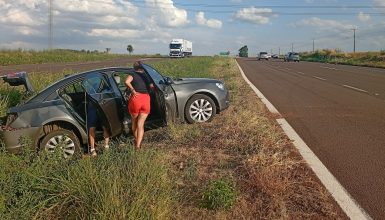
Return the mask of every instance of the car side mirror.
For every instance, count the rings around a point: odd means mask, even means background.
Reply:
[[[163,82],[167,85],[170,85],[174,83],[172,79],[171,78],[166,76],[167,77],[164,77],[165,82]]]

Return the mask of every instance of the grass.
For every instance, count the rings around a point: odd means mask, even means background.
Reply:
[[[165,75],[177,77],[209,77],[223,80],[230,91],[231,106],[215,118],[211,123],[201,124],[175,124],[162,128],[146,132],[143,151],[137,152],[132,151],[132,147],[124,140],[112,147],[111,151],[101,154],[95,159],[87,158],[79,160],[62,160],[54,157],[36,156],[27,152],[19,157],[0,151],[0,219],[54,219],[58,218],[121,219],[343,219],[340,209],[336,206],[331,197],[310,170],[264,106],[240,76],[234,59],[226,58],[199,57],[186,59],[168,59],[150,64]],[[65,73],[55,73],[48,77],[49,73],[34,73],[31,80],[42,88]],[[8,88],[0,87],[0,91],[6,92]]]
[[[301,53],[301,59],[303,60],[315,62],[323,62],[337,64],[343,64],[361,66],[385,68],[385,54],[383,50],[379,52],[364,52],[348,53],[344,53],[339,50],[333,49],[335,50],[326,49],[324,50],[319,50],[313,53]]]
[[[138,55],[116,54],[111,54],[103,52],[95,51],[78,50],[60,49],[46,50],[42,51],[28,50],[21,50],[23,49],[15,50],[6,50],[2,49],[4,50],[0,50],[0,65],[6,66],[8,65],[31,64],[54,63],[76,62],[83,61],[94,61],[105,60],[123,57],[129,58],[140,57],[145,57],[148,55]],[[156,55],[157,57],[161,57],[161,55]]]
[[[149,150],[136,152],[128,148],[112,150],[95,158],[88,158],[81,160],[64,160],[59,157],[43,155],[30,157],[15,156],[4,153],[0,154],[0,161],[2,169],[0,173],[1,178],[0,183],[1,192],[0,201],[0,216],[4,219],[56,219],[61,218],[80,219],[170,219],[175,195],[172,191],[173,184],[167,173],[166,162],[162,153]]]

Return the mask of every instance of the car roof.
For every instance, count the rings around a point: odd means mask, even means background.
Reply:
[[[28,101],[29,102],[42,102],[50,95],[55,91],[60,88],[67,84],[79,79],[84,78],[87,74],[95,72],[102,72],[106,74],[111,74],[115,72],[124,71],[131,71],[134,69],[131,67],[105,67],[107,68],[102,68],[90,70],[88,70],[84,72],[72,74],[55,82],[40,92],[35,96]]]

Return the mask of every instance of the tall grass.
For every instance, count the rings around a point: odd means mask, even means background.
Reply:
[[[151,150],[145,150],[138,152],[126,148],[119,150],[112,150],[95,158],[88,158],[81,160],[64,160],[59,157],[43,155],[30,158],[0,153],[0,164],[2,168],[0,172],[0,213],[1,219],[56,219],[60,218],[75,219],[169,219],[172,212],[175,195],[172,191],[173,184],[167,173],[167,164],[162,153]]]
[[[163,60],[160,62],[153,62],[151,65],[159,71],[160,71],[162,75],[167,76],[171,76],[176,78],[179,77],[195,77],[197,78],[202,77],[206,78],[212,76],[210,69],[213,65],[215,58],[211,57],[194,57],[196,58],[174,59]]]

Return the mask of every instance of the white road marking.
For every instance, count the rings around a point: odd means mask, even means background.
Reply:
[[[334,68],[323,66],[319,66],[322,68],[334,70],[338,70],[335,68]]]
[[[361,92],[368,93],[368,91],[362,89],[347,85],[341,85],[344,87],[348,88]]]
[[[376,96],[381,95],[378,93],[373,94]]]
[[[286,68],[284,69],[289,70],[290,70],[292,69]]]
[[[326,81],[326,79],[319,77],[315,76],[311,76],[313,77],[320,80]]]
[[[296,72],[303,75],[305,75],[305,73],[298,71]]]
[[[298,150],[304,159],[323,184],[343,210],[350,219],[355,220],[372,219],[360,206],[350,195],[333,175],[329,171],[296,132],[284,118],[280,118],[276,120],[288,137],[293,140],[293,144]],[[253,84],[248,80],[239,64],[237,63],[239,69],[243,78],[250,86],[254,90],[257,95],[272,113],[279,113],[277,110]]]

